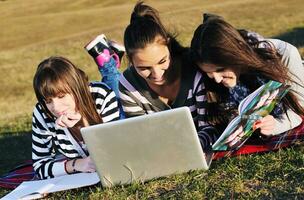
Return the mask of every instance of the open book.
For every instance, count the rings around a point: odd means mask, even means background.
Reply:
[[[2,198],[2,200],[24,199],[37,199],[45,197],[49,193],[51,193],[65,190],[88,186],[96,184],[100,181],[99,177],[96,172],[94,173],[80,173],[68,175],[65,175],[49,179],[32,181],[26,181],[21,184],[11,192]]]
[[[232,150],[240,148],[245,142],[252,134],[255,130],[254,125],[258,120],[270,114],[273,109],[281,100],[289,90],[290,86],[274,81],[270,81],[263,85],[256,90],[245,98],[241,102],[238,107],[238,111],[239,115],[230,122],[218,140],[214,144],[211,148],[216,151],[221,151]],[[237,133],[243,131],[243,134],[239,134]],[[235,137],[237,135],[239,136]]]

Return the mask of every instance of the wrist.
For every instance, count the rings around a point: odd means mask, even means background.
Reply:
[[[67,174],[71,174],[69,169],[69,165],[68,167],[69,163],[68,162],[70,161],[66,160],[64,162],[64,169]]]
[[[75,167],[76,161],[79,159],[74,159],[72,162],[72,172],[74,173],[78,172],[77,171]]]
[[[68,163],[67,159],[66,162],[65,160],[63,164],[64,166],[64,170],[68,175],[69,173],[67,167],[67,161]]]
[[[74,160],[69,160],[65,161],[64,166],[64,168],[67,174],[70,174],[78,172],[76,169],[76,165],[77,159],[72,159]]]

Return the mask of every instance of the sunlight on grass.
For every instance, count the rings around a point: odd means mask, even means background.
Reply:
[[[60,55],[68,58],[87,73],[91,80],[99,80],[100,76],[96,69],[95,63],[85,51],[83,47],[98,34],[104,33],[110,38],[122,42],[124,29],[129,22],[131,11],[136,1],[112,0],[54,0],[50,1],[30,0],[5,0],[0,2],[0,10],[1,14],[0,23],[0,71],[0,151],[3,155],[0,159],[0,175],[26,160],[30,159],[31,149],[31,139],[30,135],[32,110],[35,104],[36,100],[32,87],[32,81],[35,70],[39,62],[52,55]],[[296,147],[261,155],[254,155],[225,159],[213,162],[210,171],[195,171],[171,176],[150,181],[144,184],[140,182],[127,186],[117,186],[112,188],[104,189],[101,185],[56,193],[49,195],[49,199],[183,199],[301,199],[304,195],[304,149],[301,145]],[[210,12],[223,16],[236,27],[254,30],[268,37],[280,38],[290,42],[299,48],[300,53],[304,57],[304,3],[300,0],[225,0],[195,0],[181,1],[173,0],[167,1],[151,0],[146,2],[158,9],[163,20],[171,31],[178,33],[178,40],[188,47],[194,30],[201,21],[203,12]],[[127,61],[125,57],[121,71],[127,67]],[[4,195],[10,191],[0,189],[0,196]]]

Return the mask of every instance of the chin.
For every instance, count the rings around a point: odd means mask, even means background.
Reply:
[[[150,83],[154,85],[164,85],[166,81],[165,80],[157,81],[149,80],[149,84]]]
[[[150,82],[155,85],[159,85],[160,86],[165,84],[165,81],[162,81],[158,82]]]
[[[236,86],[236,83],[223,83],[224,86],[228,88],[232,88]]]

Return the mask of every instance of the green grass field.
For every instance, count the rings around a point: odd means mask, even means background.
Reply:
[[[10,169],[26,160],[31,158],[31,144],[30,131],[32,110],[36,100],[32,87],[33,76],[38,63],[43,59],[53,55],[65,56],[84,70],[92,80],[100,79],[94,62],[82,47],[98,34],[105,33],[109,38],[122,42],[123,32],[129,21],[131,11],[136,1],[112,0],[54,0],[50,1],[32,0],[0,0],[0,7],[1,16],[0,21],[0,111],[0,174],[4,174]],[[295,147],[261,155],[255,155],[226,159],[214,162],[209,171],[196,171],[154,180],[144,184],[139,182],[130,186],[118,186],[111,189],[103,189],[100,185],[57,193],[49,195],[50,199],[177,199],[304,199],[304,148],[299,145]],[[155,0],[146,2],[159,10],[163,20],[172,32],[178,33],[178,39],[185,45],[189,45],[194,30],[202,20],[202,12],[209,12],[221,15],[236,27],[253,30],[267,37],[280,38],[293,44],[299,48],[300,52],[304,57],[304,5],[302,0],[203,0],[190,0],[186,1],[170,0],[165,1]],[[0,198],[10,191],[0,189]],[[123,70],[128,62],[124,62]]]

